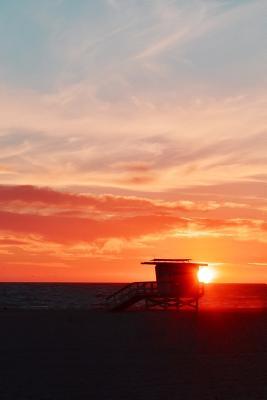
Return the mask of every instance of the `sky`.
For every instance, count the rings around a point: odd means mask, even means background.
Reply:
[[[267,3],[260,0],[121,0],[0,0],[0,280],[5,281],[132,281],[153,279],[153,270],[139,262],[155,257],[191,258],[209,263],[215,268],[217,282],[267,282],[267,24]]]

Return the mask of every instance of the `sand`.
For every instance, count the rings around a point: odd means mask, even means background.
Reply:
[[[154,311],[146,312],[108,313],[101,311],[18,311],[2,310],[0,314],[1,321],[0,340],[1,369],[0,378],[0,399],[33,400],[82,399],[123,399],[165,399],[234,399],[267,399],[267,312],[226,312],[218,311],[200,312],[197,318],[191,313],[161,312]]]

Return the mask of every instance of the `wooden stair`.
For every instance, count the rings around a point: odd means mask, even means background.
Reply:
[[[125,286],[116,292],[106,298],[106,306],[108,310],[113,311],[120,311],[124,310],[128,308],[139,301],[144,300],[148,298],[158,296],[157,286],[157,282],[134,282]]]

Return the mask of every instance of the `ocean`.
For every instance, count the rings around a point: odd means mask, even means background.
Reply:
[[[81,283],[0,283],[0,309],[100,309],[104,309],[106,296],[114,292],[125,284]],[[263,284],[209,284],[205,286],[205,294],[200,301],[200,309],[212,309],[216,308],[231,309],[262,309],[267,308],[267,285]]]

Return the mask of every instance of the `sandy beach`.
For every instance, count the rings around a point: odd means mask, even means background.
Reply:
[[[47,311],[43,310],[25,311],[1,310],[0,348],[1,352],[0,400],[11,399],[21,400],[30,399],[42,400],[55,399],[178,399],[267,399],[267,311],[253,311],[226,312],[220,311],[201,311],[197,317],[189,312],[143,312],[109,313],[101,311]]]

